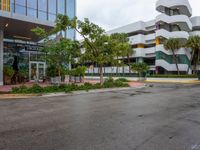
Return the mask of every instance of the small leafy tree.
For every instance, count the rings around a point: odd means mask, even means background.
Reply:
[[[117,59],[115,58],[119,55],[117,54],[123,54],[118,51],[121,50],[116,47],[120,47],[118,41],[120,40],[114,40],[113,36],[108,35],[106,34],[104,29],[103,29],[97,25],[91,22],[87,18],[82,21],[77,19],[76,17],[72,19],[71,20],[68,16],[62,15],[58,15],[56,22],[57,25],[55,29],[55,32],[60,31],[64,31],[68,28],[71,28],[75,30],[82,36],[84,40],[83,43],[83,47],[85,51],[83,55],[81,56],[81,60],[85,62],[88,62],[96,64],[99,66],[100,78],[100,82],[102,86],[103,82],[103,69],[104,65],[109,64],[115,64],[119,63]],[[125,47],[125,43],[127,43],[127,41],[123,41],[121,40],[120,45],[121,43],[121,46]],[[116,36],[119,37],[121,36]]]
[[[49,32],[47,32],[43,29],[38,27],[34,29],[31,30],[42,39],[43,39],[43,47],[39,50],[45,54],[46,54],[44,58],[49,65],[51,66],[55,66],[55,67],[57,71],[57,75],[60,76],[64,66],[68,63],[71,62],[75,62],[75,58],[79,56],[80,54],[80,46],[78,41],[73,41],[69,39],[63,38],[58,39],[60,40],[54,39],[50,39],[50,35],[55,33],[55,29]]]
[[[117,43],[115,49],[115,50],[117,54],[117,60],[118,58],[119,57],[121,56],[124,57],[122,58],[127,57],[129,69],[129,74],[130,72],[131,68],[130,55],[131,57],[134,53],[134,51],[131,47],[131,44],[129,43],[129,39],[127,34],[123,33],[115,33],[111,35],[112,40],[116,43]]]
[[[200,36],[191,36],[187,41],[186,45],[184,45],[188,48],[191,48],[192,52],[191,54],[190,65],[188,68],[188,73],[189,71],[189,67],[192,66],[192,62],[194,62],[194,67],[193,69],[196,74],[197,72],[197,66],[199,62],[200,58],[199,60],[200,54]]]
[[[176,51],[178,51],[181,47],[180,41],[179,40],[174,38],[169,38],[171,39],[166,40],[164,44],[164,46],[166,50],[170,50],[171,51],[173,55],[173,59],[176,65],[177,71],[179,76],[180,73],[178,63],[177,54],[176,56]]]
[[[140,77],[143,75],[141,74],[149,70],[149,66],[145,63],[134,63],[134,65],[133,63],[131,67],[132,71],[135,71],[139,73],[139,77]]]

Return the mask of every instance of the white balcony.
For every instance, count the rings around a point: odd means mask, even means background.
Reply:
[[[156,33],[156,37],[163,37],[167,39],[172,38],[185,39],[186,41],[189,37],[189,33],[185,31],[176,31],[170,32],[164,29],[159,29],[161,30],[157,30]]]
[[[134,36],[129,37],[130,44],[134,45],[137,44],[145,44],[145,35],[139,34]]]
[[[151,34],[146,35],[140,34],[133,36],[129,37],[130,44],[134,45],[137,44],[147,44],[149,40],[150,41],[155,41],[155,33]]]
[[[189,0],[158,0],[156,4],[156,10],[162,13],[165,11],[165,8],[177,9],[176,8],[180,10],[178,11],[182,14],[184,14],[190,17],[191,15],[192,17],[192,9],[188,1]]]
[[[175,54],[183,55],[187,55],[187,56],[190,60],[191,57],[190,50],[191,49],[181,48],[175,52],[177,53]],[[157,45],[155,51],[157,51],[155,52],[160,51],[168,55],[173,55],[171,51],[170,50],[166,50],[163,45]]]
[[[182,30],[187,31],[191,31],[192,29],[192,24],[188,16],[184,15],[179,15],[169,16],[165,14],[161,14],[157,16],[156,19],[156,23],[164,23],[162,22],[169,24],[178,24],[181,29]]]
[[[163,60],[156,60],[156,66],[158,66],[162,67],[168,71],[177,71],[176,64],[169,64],[167,61]],[[188,65],[186,64],[178,64],[179,70],[182,71],[187,71],[188,67]]]
[[[155,57],[156,48],[154,47],[150,48],[138,48],[134,49],[135,53],[134,53],[133,57]]]
[[[192,36],[196,36],[196,35],[200,36],[200,31],[194,31],[189,33],[191,37]]]

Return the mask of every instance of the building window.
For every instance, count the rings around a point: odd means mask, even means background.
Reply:
[[[67,0],[66,6],[67,10],[67,16],[70,18],[74,18],[76,14],[76,0]],[[67,38],[74,40],[75,38],[75,33],[74,29],[68,29],[67,32]]]
[[[26,15],[26,0],[15,0],[15,13]]]
[[[6,11],[10,11],[10,0],[0,0],[0,9]]]
[[[58,14],[65,14],[65,0],[58,0]]]
[[[76,12],[76,8],[75,4],[76,6],[76,1],[74,0],[67,0],[67,5],[66,3],[67,7],[67,13],[68,17],[73,18],[75,16]]]
[[[30,16],[35,17],[36,19],[37,15],[37,0],[27,0],[27,15]]]
[[[57,20],[56,19],[56,6],[57,8],[56,0],[48,0],[48,20],[53,21]]]
[[[38,18],[42,20],[47,20],[47,0],[38,0]]]

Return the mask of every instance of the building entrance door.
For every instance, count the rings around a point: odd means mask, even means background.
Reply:
[[[29,64],[29,80],[33,82],[42,82],[45,76],[46,72],[46,63],[44,62],[30,61]]]

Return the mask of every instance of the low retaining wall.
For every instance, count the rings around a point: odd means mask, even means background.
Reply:
[[[150,82],[163,82],[161,81],[166,82],[190,82],[199,80],[196,78],[146,78],[145,81]],[[130,81],[138,81],[142,79],[143,79],[145,78],[131,77],[113,77],[113,79],[116,79],[114,80],[121,78],[125,78]],[[101,77],[92,76],[94,77],[90,76],[86,76],[85,79],[92,80],[99,80],[100,78]],[[104,77],[104,79],[110,78],[108,77]]]

